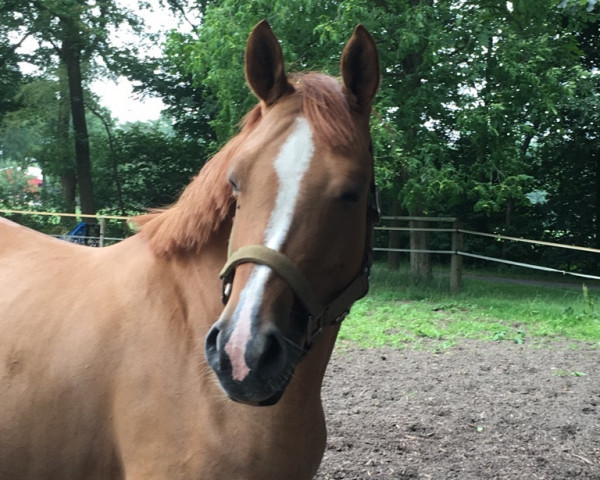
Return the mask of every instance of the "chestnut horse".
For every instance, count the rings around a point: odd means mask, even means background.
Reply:
[[[62,242],[0,219],[0,479],[129,479],[272,480],[313,478],[322,457],[327,436],[319,391],[340,322],[354,301],[366,293],[373,208],[373,165],[369,127],[371,104],[379,83],[378,55],[372,38],[361,25],[356,28],[341,57],[341,82],[319,73],[285,76],[281,49],[267,22],[258,23],[249,38],[246,53],[246,80],[261,102],[247,115],[241,131],[202,170],[171,208],[140,218],[140,232],[117,245],[96,249]]]

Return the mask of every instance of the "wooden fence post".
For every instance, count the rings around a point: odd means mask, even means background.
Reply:
[[[457,253],[458,252],[462,251],[463,247],[464,235],[459,230],[461,226],[459,220],[455,220],[453,224],[454,230],[452,234],[452,248],[453,253],[451,257],[450,282],[450,289],[452,293],[456,293],[461,290],[462,278],[463,256]]]
[[[99,242],[99,247],[104,247],[104,242],[106,231],[106,219],[101,217],[100,221],[100,225]]]

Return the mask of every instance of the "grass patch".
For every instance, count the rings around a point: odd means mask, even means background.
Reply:
[[[450,295],[447,276],[438,273],[428,285],[414,285],[406,271],[391,271],[380,265],[373,268],[371,290],[368,296],[355,304],[348,319],[343,323],[339,338],[366,347],[418,347],[433,340],[442,347],[451,345],[463,339],[481,339],[493,341],[508,341],[520,344],[545,339],[569,339],[593,343],[600,347],[600,291],[590,290],[583,285],[577,287],[517,284],[473,278],[464,278],[462,292]]]

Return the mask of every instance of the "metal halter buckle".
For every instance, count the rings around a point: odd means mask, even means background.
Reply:
[[[233,274],[223,278],[222,281],[222,296],[221,298],[223,305],[226,305],[228,301],[231,294],[233,278]]]
[[[320,313],[315,319],[312,315],[308,315],[307,331],[305,341],[304,350],[308,351],[322,332],[323,328],[323,313]]]
[[[338,316],[332,321],[332,325],[334,325],[341,324],[350,312],[350,309],[348,308]]]

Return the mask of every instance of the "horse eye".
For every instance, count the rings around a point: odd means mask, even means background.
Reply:
[[[360,199],[360,193],[359,193],[355,191],[347,191],[341,194],[339,198],[340,201],[346,203],[357,203]]]
[[[228,179],[228,180],[232,188],[234,196],[238,194],[240,190],[238,184],[231,178]]]

